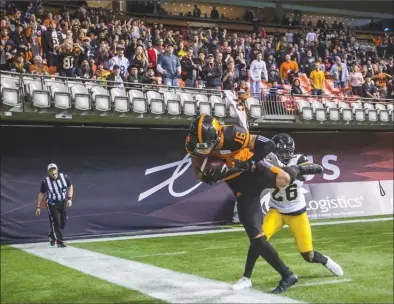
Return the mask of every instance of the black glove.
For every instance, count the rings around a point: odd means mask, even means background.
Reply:
[[[208,172],[203,174],[202,179],[203,182],[207,184],[211,185],[215,184],[221,180],[225,177],[228,170],[228,169],[225,163],[220,166],[218,166],[209,170]]]
[[[254,167],[254,162],[250,160],[245,161],[241,161],[236,159],[232,159],[234,163],[234,170],[236,170],[240,172],[247,171],[253,171]]]

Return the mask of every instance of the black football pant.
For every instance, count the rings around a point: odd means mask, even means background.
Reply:
[[[67,218],[66,204],[66,200],[62,202],[58,202],[53,204],[47,204],[47,208],[49,216],[50,226],[49,238],[52,240],[57,240],[59,244],[63,242],[63,230],[65,226]]]

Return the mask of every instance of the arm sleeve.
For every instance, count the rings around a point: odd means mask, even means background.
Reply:
[[[255,142],[253,150],[254,155],[252,158],[253,161],[257,162],[263,159],[269,155],[270,153],[274,151],[276,147],[275,143],[271,140],[263,136],[259,135],[258,135]]]
[[[47,186],[44,180],[43,180],[40,187],[40,193],[46,193],[47,191]]]

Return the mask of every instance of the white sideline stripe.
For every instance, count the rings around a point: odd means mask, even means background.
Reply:
[[[313,282],[301,284],[297,284],[292,287],[293,288],[299,287],[314,286],[330,284],[337,284],[341,283],[350,282],[353,280],[351,279],[341,279],[339,280],[323,281]]]
[[[60,249],[56,248],[51,248],[38,244],[30,244],[28,245],[13,245],[13,247],[37,256],[54,262],[92,276],[126,288],[138,291],[151,297],[172,303],[284,303],[306,303],[281,296],[266,293],[252,289],[248,290],[234,291],[231,284],[226,283],[197,276],[178,272],[134,261],[119,258],[83,249],[68,247]]]
[[[229,228],[227,229],[205,230],[201,231],[181,232],[165,233],[145,235],[127,236],[116,237],[98,238],[85,239],[77,240],[71,240],[66,243],[83,243],[96,242],[115,241],[135,239],[157,238],[166,237],[171,237],[193,235],[199,235],[208,234],[225,233],[245,231],[243,228],[235,228],[233,229]],[[320,223],[315,222],[311,223],[311,226],[320,226],[331,225],[348,224],[357,223],[386,221],[393,220],[393,216],[388,218],[367,219],[349,220],[345,221],[319,222]]]
[[[183,252],[169,252],[165,253],[151,254],[145,255],[131,256],[128,258],[141,258],[145,257],[160,256],[167,256],[180,255],[188,253],[185,251],[181,251]]]

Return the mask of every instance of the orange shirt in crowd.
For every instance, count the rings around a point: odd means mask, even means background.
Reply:
[[[294,61],[289,60],[291,61],[288,62],[286,61],[281,64],[280,69],[280,74],[283,79],[288,79],[288,72],[289,70],[293,70],[294,72],[298,72],[299,68],[297,63]]]
[[[49,71],[48,67],[44,65],[42,66],[37,66],[33,64],[29,66],[29,72],[32,73],[33,71],[37,71],[38,74],[42,75],[46,72],[49,73]]]
[[[387,80],[391,78],[391,75],[387,74],[382,72],[383,73],[379,73],[372,76],[372,80],[374,80],[376,87],[381,88],[385,88],[387,85]]]

